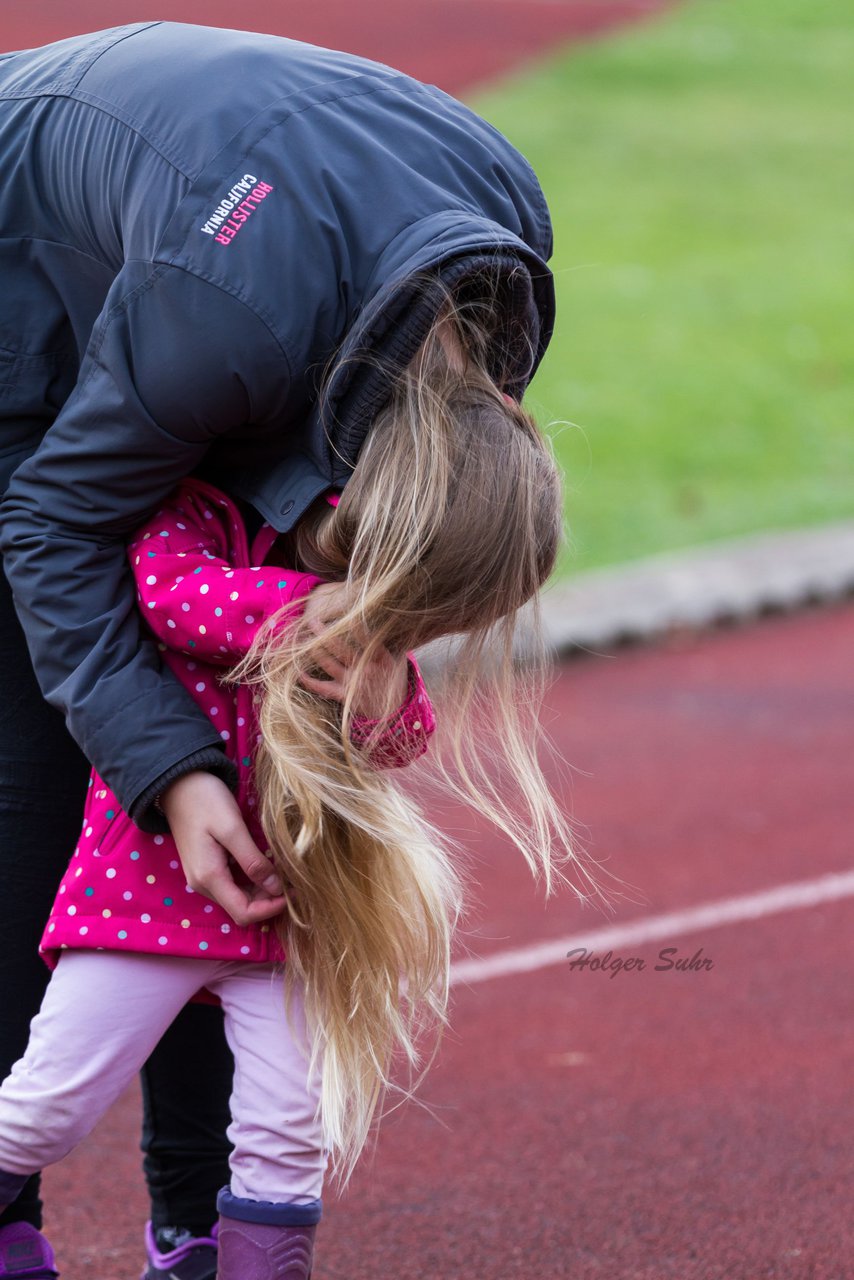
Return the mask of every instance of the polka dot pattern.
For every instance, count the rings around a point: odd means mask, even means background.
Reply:
[[[250,548],[239,510],[225,495],[195,478],[185,482],[131,543],[128,554],[146,623],[163,644],[163,659],[211,721],[212,729],[243,776],[244,816],[252,836],[263,850],[266,846],[251,785],[252,752],[259,735],[256,699],[248,688],[220,685],[221,672],[245,654],[264,618],[283,610],[282,621],[300,613],[299,599],[322,580],[278,566],[265,573],[261,567],[278,534],[264,524]],[[79,843],[61,885],[42,940],[42,953],[52,968],[64,947],[117,949],[265,963],[285,960],[276,930],[266,926],[237,926],[219,905],[192,891],[185,879],[175,843],[170,834],[147,834],[134,827],[106,783],[93,770]],[[386,763],[404,763],[407,735],[424,750],[433,715],[417,668],[411,660],[409,702],[383,727],[380,741],[390,753]],[[355,721],[353,741],[364,740],[376,725],[371,721]]]

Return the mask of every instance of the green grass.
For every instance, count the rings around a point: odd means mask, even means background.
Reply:
[[[570,51],[479,95],[472,103],[527,155],[541,179],[555,222],[559,327],[528,402],[551,432],[565,474],[570,545],[560,567],[564,573],[759,529],[793,527],[854,515],[854,165],[851,146],[854,33],[846,0],[695,0],[653,21]]]

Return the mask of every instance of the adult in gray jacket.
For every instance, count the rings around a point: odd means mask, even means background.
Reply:
[[[189,882],[242,920],[266,918],[277,888],[231,797],[234,769],[212,724],[160,662],[156,646],[142,633],[122,544],[183,476],[198,470],[243,500],[246,510],[286,533],[323,489],[344,485],[392,381],[424,342],[448,289],[463,292],[487,272],[496,285],[496,380],[519,397],[548,344],[553,318],[549,211],[530,167],[499,133],[455,100],[385,66],[286,39],[155,21],[130,25],[0,57],[0,261],[0,547],[5,575],[0,583],[0,872],[2,876],[0,1077],[20,1053],[46,979],[36,955],[37,936],[79,827],[88,761],[95,765],[143,831],[168,830],[164,797]],[[215,1010],[196,1007],[182,1015],[145,1069],[145,1146],[155,1237],[150,1276],[200,1266],[191,1238],[206,1234],[225,1170],[229,1059]],[[36,1182],[8,1213],[39,1227]],[[247,893],[232,878],[229,854],[255,886]]]

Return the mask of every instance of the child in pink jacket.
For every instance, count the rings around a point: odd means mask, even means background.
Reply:
[[[315,502],[281,542],[266,524],[250,544],[240,510],[226,494],[195,478],[185,481],[130,542],[129,557],[141,611],[168,665],[217,728],[238,773],[237,802],[252,835],[284,887],[283,912],[269,923],[242,926],[188,882],[175,838],[136,829],[103,779],[93,772],[82,831],[43,934],[42,954],[54,971],[24,1054],[0,1088],[0,1210],[16,1198],[30,1173],[66,1155],[122,1092],[185,1004],[205,993],[220,1000],[234,1061],[231,1184],[220,1193],[218,1227],[172,1257],[149,1245],[150,1274],[217,1276],[217,1280],[309,1280],[326,1165],[349,1178],[391,1077],[395,1053],[419,1066],[422,1035],[446,1023],[451,946],[463,903],[454,844],[433,825],[399,767],[423,756],[436,722],[412,649],[443,637],[456,638],[441,719],[448,750],[424,756],[447,791],[493,822],[551,887],[573,855],[571,831],[537,761],[538,708],[544,689],[545,666],[517,670],[514,622],[554,568],[562,527],[559,471],[535,423],[476,360],[461,356],[463,326],[475,323],[460,312],[458,334],[436,325],[376,416],[338,503]],[[56,1275],[51,1248],[37,1231],[19,1240],[13,1223],[0,1242],[0,1273],[44,1279]],[[392,671],[408,693],[395,710],[396,683],[377,696],[376,676]],[[484,331],[471,350],[488,352],[493,335]],[[384,706],[389,712],[377,721],[355,713]]]
[[[265,522],[250,547],[237,505],[220,490],[192,477],[132,540],[128,553],[144,618],[160,642],[163,659],[215,724],[239,773],[238,802],[259,848],[267,847],[252,790],[252,758],[259,736],[253,690],[247,685],[223,686],[217,677],[247,654],[264,620],[283,609],[282,623],[299,616],[305,596],[324,579],[264,563],[278,535]],[[80,840],[63,879],[42,940],[41,951],[51,968],[64,948],[91,948],[261,963],[282,963],[285,957],[278,935],[269,925],[237,926],[220,906],[188,890],[172,836],[142,833],[120,808],[116,798],[93,769]],[[433,711],[414,656],[409,654],[410,694],[373,755],[374,762],[386,766],[404,765],[426,750],[434,725]],[[354,737],[371,723],[355,717]]]
[[[229,1135],[235,1147],[232,1184],[219,1195],[219,1210],[244,1222],[248,1204],[286,1202],[288,1227],[298,1228],[297,1259],[304,1258],[321,1211],[320,1191],[327,1160],[318,1117],[319,1073],[307,1074],[304,1015],[299,1000],[294,1002],[297,1036],[291,1034],[275,972],[287,958],[280,933],[267,923],[240,926],[218,905],[188,888],[173,836],[141,832],[121,809],[113,793],[93,769],[80,839],[61,883],[41,943],[41,953],[54,973],[26,1053],[0,1090],[0,1204],[12,1199],[29,1172],[59,1159],[81,1140],[131,1081],[185,1002],[210,992],[223,1004],[228,1039],[237,1063]],[[265,522],[250,546],[238,506],[222,491],[191,477],[135,536],[128,549],[141,609],[168,665],[216,725],[239,772],[237,799],[252,835],[262,849],[266,846],[253,792],[252,763],[259,737],[255,694],[247,684],[223,685],[219,677],[247,654],[264,621],[276,614],[283,626],[300,616],[306,595],[325,579],[266,563],[278,534]],[[396,714],[384,724],[370,755],[371,767],[402,767],[424,752],[436,721],[415,657],[409,653],[409,693]],[[351,735],[356,744],[367,738],[375,723],[355,715]],[[57,1089],[56,1107],[40,1112],[46,1089]],[[196,1238],[194,1250],[217,1245],[217,1231],[208,1239]],[[169,1257],[157,1254],[149,1227],[148,1251],[167,1267]],[[62,1106],[64,1097],[74,1097],[73,1112]]]

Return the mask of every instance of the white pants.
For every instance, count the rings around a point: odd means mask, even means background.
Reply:
[[[321,1147],[320,1124],[314,1120],[320,1089],[319,1073],[309,1080],[303,1004],[298,988],[291,1003],[296,1040],[286,1019],[282,974],[272,966],[179,957],[70,950],[63,953],[32,1026],[27,1050],[0,1088],[0,1170],[13,1174],[30,1174],[60,1159],[85,1137],[135,1076],[169,1025],[190,998],[205,986],[222,1000],[227,1038],[236,1062],[228,1136],[233,1144],[231,1193],[239,1197],[264,1201],[304,1203],[320,1198],[328,1157]]]

